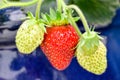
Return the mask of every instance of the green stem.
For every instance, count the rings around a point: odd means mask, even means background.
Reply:
[[[84,15],[80,9],[75,5],[70,5],[66,7],[71,8],[72,8],[76,10],[76,11],[80,17],[85,29],[88,34],[90,33],[90,30],[87,22],[84,16]]]
[[[57,0],[57,10],[60,12],[62,12],[62,9],[61,0]]]
[[[38,21],[40,13],[41,5],[43,1],[44,0],[39,0],[37,5],[36,12],[36,18]]]
[[[23,7],[31,5],[36,3],[38,0],[34,0],[27,2],[11,2],[6,0],[2,1],[4,2],[4,6],[0,7],[1,8],[5,8],[14,6],[19,7]]]
[[[66,13],[66,8],[67,6],[63,0],[61,0],[61,4],[63,8],[63,12]]]
[[[78,35],[81,36],[82,34],[77,25],[72,16],[70,11],[68,9],[68,16],[70,19],[71,23],[75,29]],[[62,1],[63,9],[63,10],[66,14],[67,8],[66,10],[67,6],[63,0],[61,0]]]
[[[68,15],[69,19],[70,17],[71,23],[80,37],[82,34],[80,31],[78,27],[71,14],[69,10]]]

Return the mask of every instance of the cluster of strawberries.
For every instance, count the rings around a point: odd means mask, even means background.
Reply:
[[[82,67],[88,71],[98,75],[102,74],[106,69],[107,65],[106,52],[106,48],[102,42],[100,41],[100,37],[96,32],[92,31],[90,31],[89,35],[87,32],[83,33],[80,37],[77,33],[75,29],[71,23],[70,24],[69,17],[64,15],[67,15],[59,12],[60,11],[55,11],[51,10],[50,12],[50,16],[49,14],[42,14],[42,19],[38,20],[35,19],[35,17],[31,17],[27,20],[23,22],[23,23],[18,30],[16,36],[16,45],[18,49],[21,53],[28,54],[29,54],[32,52],[40,45],[40,47],[53,67],[57,69],[58,70],[64,70],[68,67],[71,62],[73,57],[75,56],[78,62]]]

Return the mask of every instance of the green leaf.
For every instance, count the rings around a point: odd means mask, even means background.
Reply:
[[[69,0],[69,3],[72,4],[76,4],[83,12],[88,22],[95,25],[95,24],[98,25],[106,25],[111,22],[112,19],[115,14],[115,12],[119,5],[119,0]]]

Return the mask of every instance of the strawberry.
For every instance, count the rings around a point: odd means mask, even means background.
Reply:
[[[25,21],[24,21],[18,30],[16,36],[16,45],[19,51],[24,54],[29,54],[37,48],[35,47],[37,47],[42,43],[44,36],[44,29],[43,31],[44,27],[44,26],[38,22],[38,21],[33,18]]]
[[[66,69],[69,65],[73,57],[74,57],[75,49],[74,49],[77,43],[78,43],[79,37],[72,25],[68,24],[67,19],[64,17],[62,16],[64,15],[58,12],[57,11],[55,15],[54,13],[54,17],[56,14],[56,18],[55,16],[54,18],[48,15],[46,16],[48,17],[43,16],[44,18],[48,18],[49,19],[46,30],[47,32],[44,36],[44,40],[41,45],[41,48],[43,52],[46,56],[51,64],[52,64],[52,66],[58,70],[62,70]],[[55,13],[54,11],[51,12]]]
[[[81,38],[81,40],[77,46],[76,53],[77,60],[80,65],[85,69],[88,71],[97,75],[99,75],[105,72],[105,71],[107,67],[106,51],[106,48],[104,44],[99,40],[100,38],[101,37],[97,35],[97,33],[92,31],[89,35],[86,33],[85,32]]]

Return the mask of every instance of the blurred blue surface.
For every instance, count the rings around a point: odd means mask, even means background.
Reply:
[[[70,65],[66,70],[62,71],[58,71],[53,68],[48,61],[45,56],[42,52],[39,47],[31,54],[30,55],[26,55],[20,54],[15,46],[14,41],[14,37],[18,28],[22,21],[18,19],[22,17],[23,17],[24,19],[25,15],[19,8],[7,8],[9,9],[1,10],[0,11],[0,80],[120,80],[120,39],[120,9],[117,10],[117,13],[113,20],[111,24],[104,28],[98,29],[96,30],[102,33],[101,34],[101,35],[106,37],[107,42],[106,44],[108,51],[107,53],[108,65],[107,69],[105,73],[101,75],[95,75],[85,70],[77,63],[76,58],[73,58],[73,59]],[[18,17],[19,16],[21,17]]]

